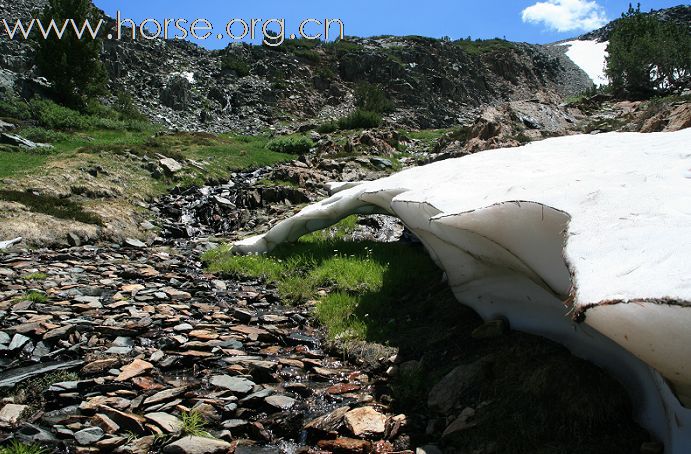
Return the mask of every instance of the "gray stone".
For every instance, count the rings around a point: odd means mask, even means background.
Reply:
[[[132,351],[132,347],[120,347],[114,346],[109,348],[104,352],[108,354],[121,355],[126,355],[128,354]]]
[[[218,375],[211,377],[210,384],[217,387],[229,390],[235,393],[247,394],[253,390],[255,383],[245,378],[239,377],[233,377],[226,375]]]
[[[169,174],[174,174],[182,170],[183,166],[179,162],[174,159],[170,158],[164,158],[159,161],[160,166]]]
[[[442,439],[453,437],[459,433],[464,431],[475,426],[476,424],[468,421],[475,416],[475,410],[468,407],[462,411],[460,415],[445,429],[442,435]]]
[[[433,387],[428,396],[428,407],[432,410],[444,414],[448,414],[456,405],[460,397],[466,388],[480,379],[488,363],[487,359],[480,359],[474,363],[459,366],[455,368]]]
[[[94,444],[100,440],[104,437],[104,431],[99,427],[91,427],[79,431],[74,434],[75,439],[79,445],[90,446]]]
[[[146,244],[141,241],[137,239],[131,238],[129,238],[125,240],[125,244],[131,247],[138,248],[146,248],[147,246]]]
[[[46,148],[52,148],[51,145],[37,143],[15,134],[5,133],[0,133],[0,143],[2,143],[29,149]]]
[[[8,249],[8,248],[21,242],[23,240],[22,236],[14,239],[5,241],[0,241],[0,250]]]
[[[27,443],[35,443],[39,444],[46,443],[56,443],[58,440],[48,431],[34,424],[24,424],[15,432],[15,436],[20,440]]]
[[[82,243],[79,235],[73,232],[69,232],[67,236],[67,241],[70,246],[77,247],[81,246]]]
[[[163,452],[173,454],[220,454],[230,452],[231,444],[224,441],[215,439],[195,436],[187,436],[168,445],[163,449]]]
[[[443,452],[437,446],[433,445],[426,445],[416,449],[416,453],[414,454],[443,454]]]
[[[133,339],[129,337],[118,336],[112,343],[111,346],[118,347],[132,347],[136,344],[135,343]]]
[[[8,348],[11,351],[17,350],[22,348],[26,343],[30,341],[30,338],[21,334],[18,333],[13,336]]]
[[[264,399],[267,404],[280,410],[287,410],[293,407],[296,401],[289,397],[281,395],[273,395],[267,397]]]

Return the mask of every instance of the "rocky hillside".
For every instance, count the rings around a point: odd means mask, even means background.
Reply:
[[[419,37],[377,37],[364,39],[352,38],[333,44],[299,41],[288,42],[278,49],[240,44],[232,45],[221,51],[210,51],[190,43],[169,41],[104,42],[102,57],[108,70],[111,92],[127,91],[137,100],[141,110],[157,122],[180,129],[255,132],[278,124],[295,126],[318,123],[342,116],[353,109],[355,88],[358,83],[379,84],[395,106],[386,120],[392,124],[423,128],[449,127],[475,119],[479,107],[509,101],[532,99],[551,101],[579,93],[591,85],[587,76],[560,52],[541,46],[497,40],[451,42]],[[22,42],[10,42],[4,37],[0,41],[1,59],[0,89],[16,91],[28,98],[45,86],[33,65],[30,46]],[[18,0],[0,3],[1,17],[30,17],[46,0]]]
[[[672,8],[657,10],[651,10],[650,13],[665,21],[673,22],[677,24],[690,26],[691,22],[691,6],[687,5],[680,5]],[[586,40],[592,40],[594,39],[601,42],[608,41],[610,35],[619,19],[616,19],[601,28],[582,35],[579,39]]]

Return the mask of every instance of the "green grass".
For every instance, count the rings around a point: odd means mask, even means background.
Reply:
[[[74,220],[80,222],[89,224],[102,225],[102,220],[97,215],[84,211],[81,205],[75,202],[65,199],[43,195],[37,195],[33,193],[8,190],[0,190],[0,200],[15,202],[20,203],[32,211],[49,215],[62,219]]]
[[[45,454],[49,452],[46,448],[33,444],[25,444],[16,440],[13,440],[6,445],[1,447],[0,448],[0,454]]]
[[[425,142],[432,142],[437,140],[442,137],[446,134],[453,130],[451,129],[427,129],[425,130],[417,130],[403,131],[405,130],[398,131],[401,135],[410,139],[419,140]]]
[[[25,294],[21,299],[25,301],[30,301],[36,303],[42,304],[47,302],[48,300],[48,296],[43,293],[35,291],[30,291]]]
[[[198,412],[194,410],[190,412],[182,412],[181,417],[182,425],[180,431],[182,435],[204,437],[209,438],[213,438],[205,429],[207,423],[203,416]]]
[[[44,165],[49,159],[48,155],[44,154],[34,153],[30,151],[25,151],[18,149],[15,151],[0,151],[0,178],[7,178],[26,174]]]
[[[38,272],[34,273],[28,274],[22,277],[24,280],[35,281],[46,280],[49,276],[45,273]]]
[[[280,246],[268,256],[234,256],[226,247],[207,253],[204,258],[211,271],[235,276],[256,277],[275,283],[282,298],[289,303],[299,303],[316,298],[318,290],[326,288],[329,292],[316,307],[316,317],[326,327],[331,338],[386,342],[396,336],[402,325],[409,322],[396,319],[397,308],[405,301],[415,300],[419,291],[432,283],[440,281],[441,273],[421,247],[400,243],[353,242],[346,239],[356,226],[357,217],[348,217],[335,228],[310,234],[294,244]]]

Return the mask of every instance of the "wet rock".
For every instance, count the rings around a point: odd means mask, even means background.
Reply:
[[[344,415],[351,409],[346,406],[337,409],[327,414],[314,419],[305,425],[305,430],[308,430],[322,432],[328,434],[333,433],[337,433],[340,428],[343,424]]]
[[[220,454],[229,452],[231,445],[230,443],[220,440],[209,438],[194,436],[187,436],[168,445],[163,450],[163,452],[171,454]]]
[[[386,423],[388,418],[371,407],[362,407],[350,411],[344,415],[345,423],[351,433],[358,437],[371,436],[376,436],[384,434],[386,430]]]
[[[280,410],[288,410],[294,406],[296,401],[292,398],[286,396],[280,395],[274,395],[266,397],[264,400],[267,404]]]

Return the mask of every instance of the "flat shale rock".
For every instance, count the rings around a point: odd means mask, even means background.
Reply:
[[[229,452],[231,447],[230,443],[220,440],[209,438],[194,436],[187,436],[172,443],[166,446],[163,450],[164,453],[175,454],[220,454]]]

